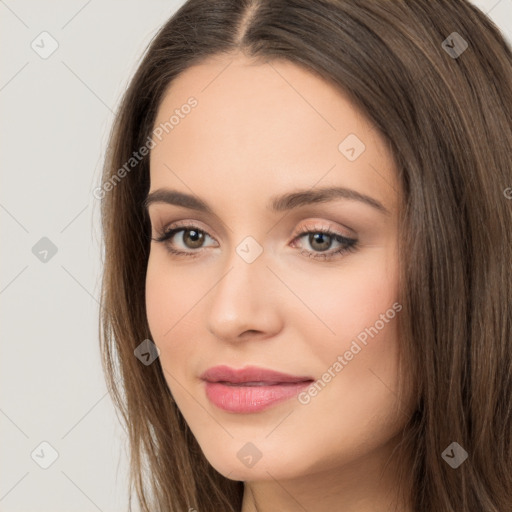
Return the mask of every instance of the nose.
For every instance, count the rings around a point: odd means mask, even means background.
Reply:
[[[223,273],[209,295],[209,305],[207,315],[207,328],[214,336],[227,342],[238,342],[248,339],[256,338],[261,339],[273,336],[278,333],[282,326],[281,310],[278,304],[277,280],[273,273],[267,268],[265,257],[261,256],[251,263],[247,263],[235,253],[229,260]]]

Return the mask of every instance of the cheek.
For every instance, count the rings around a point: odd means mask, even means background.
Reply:
[[[190,282],[183,278],[183,273],[172,267],[165,255],[159,252],[150,253],[147,270],[145,295],[146,299],[146,310],[149,326],[152,334],[156,339],[161,341],[172,338],[173,334],[186,319],[187,309],[190,309],[190,305],[198,300],[193,298],[198,292],[198,287],[190,286]]]
[[[393,393],[397,391],[398,373],[398,353],[397,318],[402,308],[398,300],[398,266],[395,259],[387,258],[383,250],[375,250],[366,257],[349,261],[342,271],[326,273],[325,278],[317,274],[314,287],[304,287],[298,291],[307,299],[307,304],[316,315],[303,315],[297,326],[304,344],[303,350],[311,361],[317,361],[317,376],[320,380],[318,395],[324,397],[317,399],[316,394],[310,398],[317,403],[311,410],[322,404],[326,407],[345,411],[339,420],[346,423],[350,418],[362,420],[378,410],[385,412],[389,400],[393,401]],[[346,411],[352,411],[347,418]]]
[[[146,279],[145,300],[146,298],[146,313],[149,326],[153,337],[156,338],[155,343],[159,340],[171,326],[169,314],[172,310],[172,306],[169,302],[174,297],[170,292],[171,288],[168,280],[163,273],[159,271],[160,267],[155,263],[154,258],[150,255],[147,272]]]
[[[359,336],[363,343],[366,336],[370,336],[367,331],[377,324],[377,330],[382,332],[382,336],[391,339],[395,337],[391,320],[398,314],[392,306],[398,299],[398,264],[386,248],[376,248],[363,255],[348,259],[338,268],[325,269],[316,273],[315,279],[305,279],[298,275],[294,277],[294,290],[310,310],[295,316],[303,331],[302,339],[310,340],[309,347],[321,358],[322,352],[329,355],[341,353],[350,348],[351,341]],[[381,315],[386,316],[383,321]]]
[[[194,279],[198,273],[181,271],[172,264],[165,255],[159,251],[150,255],[147,271],[145,293],[147,319],[153,341],[160,350],[160,362],[166,374],[166,379],[171,376],[183,374],[185,370],[184,361],[191,361],[196,345],[194,333],[199,329],[199,320],[202,316],[201,308],[205,302],[200,302],[210,286],[194,284]]]

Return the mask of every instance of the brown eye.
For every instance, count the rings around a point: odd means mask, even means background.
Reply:
[[[204,233],[195,229],[180,229],[183,233],[182,238],[184,245],[188,248],[193,249],[199,249],[204,241]]]
[[[162,242],[166,242],[175,241],[176,235],[181,232],[182,233],[181,240],[185,247],[191,249],[196,249],[200,248],[204,241],[205,237],[205,233],[197,228],[191,227],[182,227],[170,229],[164,232],[156,241]]]
[[[298,240],[303,239],[302,246],[304,247],[300,254],[313,258],[321,259],[325,261],[333,259],[338,256],[342,256],[346,253],[356,251],[358,240],[344,236],[340,233],[332,230],[328,227],[320,225],[306,225],[303,230],[294,237],[294,246]]]
[[[215,241],[208,233],[193,225],[178,225],[174,225],[160,233],[158,237],[153,240],[164,244],[169,253],[178,256],[188,256],[195,257],[200,255],[203,251],[203,249],[208,247],[205,243],[206,239],[209,238]],[[182,236],[177,236],[180,232]]]
[[[332,242],[332,238],[329,234],[323,233],[309,233],[309,243],[312,248],[321,251],[325,251],[329,249]]]

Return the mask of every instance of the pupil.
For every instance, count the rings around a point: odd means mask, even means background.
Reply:
[[[310,235],[310,242],[313,247],[313,245],[312,241],[318,242],[324,247],[318,247],[319,250],[327,250],[330,244],[329,243],[324,241],[323,244],[322,243],[323,238],[325,237],[330,240],[330,236],[323,233],[316,233],[312,235]]]
[[[200,246],[202,242],[202,234],[200,233],[196,230],[189,230],[188,229],[186,238],[190,240],[191,240],[192,249],[193,248],[201,247]]]

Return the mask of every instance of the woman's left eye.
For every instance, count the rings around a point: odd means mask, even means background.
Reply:
[[[303,249],[300,253],[312,258],[328,260],[348,252],[355,251],[358,240],[346,237],[325,227],[313,227],[296,234],[292,243],[306,237],[308,245],[314,249],[310,250]],[[207,237],[213,239],[209,234],[193,225],[183,225],[185,226],[172,227],[160,233],[158,237],[152,240],[165,244],[167,250],[172,254],[178,256],[185,256],[196,257],[201,254],[202,245]],[[172,245],[176,242],[174,239],[178,233],[182,233],[180,239],[182,244],[186,250],[178,249]],[[333,242],[338,243],[339,247],[333,250],[331,248]]]
[[[352,252],[356,250],[357,243],[356,239],[346,237],[327,228],[317,228],[304,231],[295,237],[294,241],[302,238],[306,238],[308,245],[314,249],[316,246],[320,252],[306,250],[302,250],[301,253],[313,258],[320,258],[324,260],[328,260],[335,257],[346,253],[347,252]],[[339,244],[338,248],[327,252],[331,248],[333,241]]]

